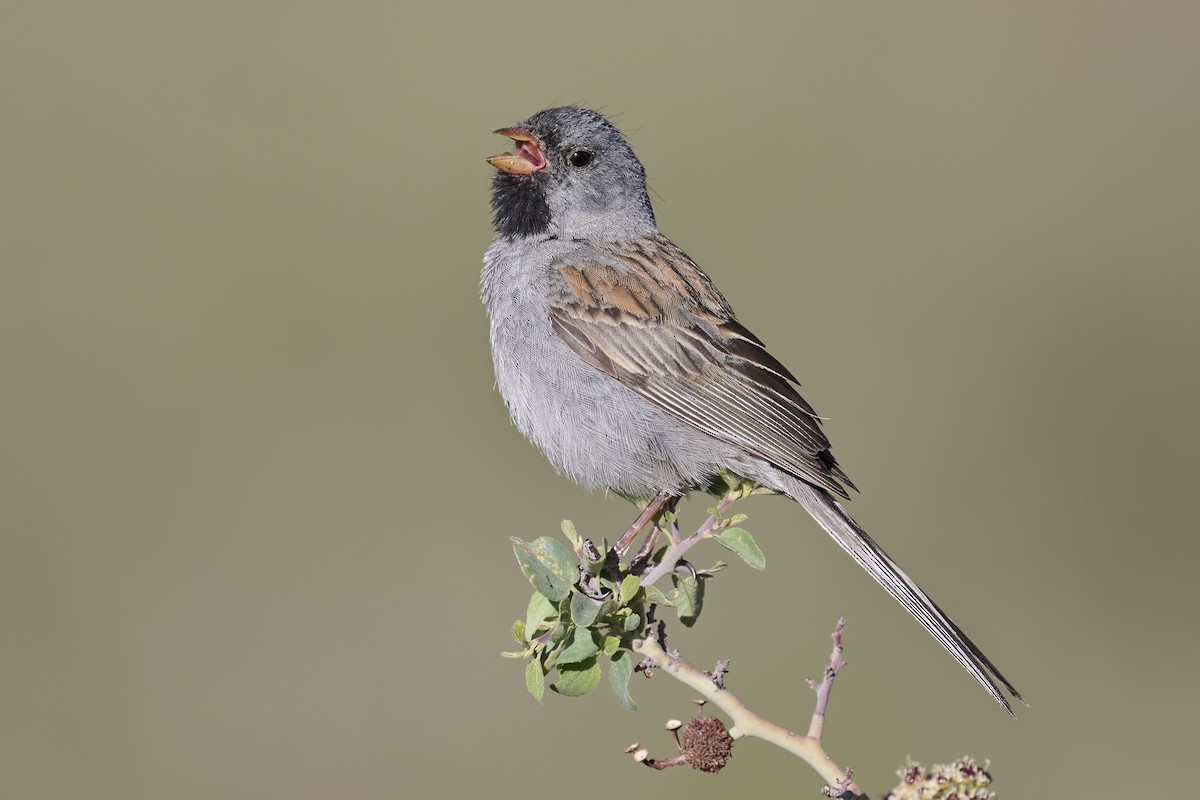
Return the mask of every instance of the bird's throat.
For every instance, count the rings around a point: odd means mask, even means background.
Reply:
[[[539,175],[516,175],[500,171],[494,177],[491,204],[494,212],[493,221],[497,234],[512,239],[542,234],[549,230],[551,223],[551,214]]]

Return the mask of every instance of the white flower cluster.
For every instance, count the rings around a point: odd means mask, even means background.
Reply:
[[[993,778],[987,769],[988,763],[980,767],[968,756],[949,764],[936,764],[928,771],[919,763],[909,759],[904,767],[897,772],[902,781],[884,800],[992,800],[996,794],[988,788]]]

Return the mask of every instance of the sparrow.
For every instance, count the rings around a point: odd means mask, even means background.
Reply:
[[[841,507],[853,484],[833,456],[814,409],[798,394],[796,377],[737,318],[728,301],[691,258],[658,230],[647,191],[645,170],[622,134],[601,113],[574,106],[540,111],[518,125],[494,131],[513,140],[513,150],[486,159],[495,169],[491,200],[495,236],[484,257],[480,292],[488,315],[496,383],[514,423],[558,471],[585,488],[613,491],[629,498],[655,498],[645,515],[669,500],[707,486],[724,470],[793,498],[1011,714],[1013,709],[1004,691],[1024,703],[1016,689],[968,637]]]

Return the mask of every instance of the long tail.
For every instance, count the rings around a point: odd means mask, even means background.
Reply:
[[[1013,710],[1001,687],[1023,704],[1028,705],[1014,687],[964,633],[845,511],[827,492],[798,480],[788,480],[787,494],[800,503],[846,552],[850,555],[939,642],[943,645],[966,670],[1012,715]]]

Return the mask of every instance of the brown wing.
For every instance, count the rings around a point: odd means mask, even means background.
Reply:
[[[614,246],[610,254],[620,267],[596,262],[573,263],[558,267],[568,289],[565,303],[551,312],[551,325],[563,341],[583,360],[697,429],[737,446],[810,483],[846,497],[844,485],[854,487],[830,453],[813,408],[796,391],[792,374],[766,351],[761,341],[737,322],[731,308],[707,276],[684,253],[662,237],[646,238]]]

